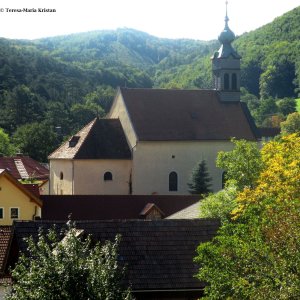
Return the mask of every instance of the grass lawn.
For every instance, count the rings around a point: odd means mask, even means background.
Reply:
[[[300,98],[298,99],[296,99],[297,105],[297,110],[300,114]]]

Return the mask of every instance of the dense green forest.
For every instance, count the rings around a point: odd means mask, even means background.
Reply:
[[[219,41],[201,41],[182,39],[175,40],[158,38],[136,30],[123,28],[113,31],[98,31],[47,38],[32,41],[0,39],[0,126],[6,134],[12,145],[9,151],[0,148],[0,152],[7,154],[17,151],[28,153],[35,158],[45,161],[48,154],[64,139],[96,116],[104,116],[109,109],[118,86],[137,87],[182,88],[212,88],[211,56],[219,47]],[[233,44],[242,56],[242,100],[246,102],[259,126],[276,126],[297,108],[295,100],[299,92],[300,80],[300,6],[268,24],[252,32],[243,34]]]

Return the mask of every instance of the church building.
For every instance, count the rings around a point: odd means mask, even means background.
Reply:
[[[188,186],[193,170],[200,161],[205,160],[209,173],[212,178],[212,188],[215,192],[222,188],[223,170],[216,168],[216,158],[219,151],[228,151],[232,149],[231,138],[244,139],[251,141],[257,141],[259,136],[256,126],[245,104],[240,101],[240,56],[233,48],[231,44],[236,37],[227,24],[229,20],[226,12],[225,27],[218,38],[222,46],[212,57],[212,66],[215,88],[211,90],[143,89],[119,88],[117,92],[110,111],[105,119],[96,118],[50,155],[50,194],[66,194],[77,195],[100,194],[107,195],[116,194],[123,195],[127,194],[142,195],[158,194],[165,195],[184,195],[189,193]]]

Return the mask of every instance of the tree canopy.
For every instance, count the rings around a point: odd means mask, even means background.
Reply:
[[[217,166],[225,171],[225,177],[226,181],[230,181],[234,183],[238,190],[243,190],[246,186],[250,187],[254,186],[259,176],[262,166],[261,156],[260,151],[256,142],[251,142],[244,140],[238,140],[232,139],[234,146],[233,150],[226,152],[221,150],[218,154],[216,162]]]
[[[107,242],[101,245],[97,243],[94,246],[90,236],[85,239],[80,237],[82,230],[76,228],[70,222],[62,237],[53,229],[46,234],[40,231],[37,242],[31,238],[27,239],[28,247],[28,253],[21,256],[16,266],[12,272],[13,283],[11,292],[6,296],[6,300],[40,299],[49,300],[54,300],[79,299],[77,300],[95,299],[120,300],[131,299],[131,293],[129,288],[124,288],[122,281],[124,273],[124,269],[118,265],[117,258],[118,253],[117,251],[120,238],[121,237],[117,236],[115,242]]]
[[[237,195],[237,207],[233,210],[231,221],[224,223],[213,241],[199,246],[196,260],[200,266],[198,276],[200,280],[205,280],[208,284],[206,288],[206,299],[298,299],[300,295],[300,235],[299,231],[300,221],[300,189],[299,185],[300,177],[300,137],[296,135],[283,136],[282,139],[268,143],[262,148],[262,156],[263,166],[255,186],[248,186]]]

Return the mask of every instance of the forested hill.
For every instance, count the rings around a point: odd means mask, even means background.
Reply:
[[[122,73],[128,75],[124,79],[124,85],[135,86],[145,86],[145,82],[132,82],[131,76],[137,69],[141,72],[145,72],[151,79],[152,86],[163,86],[171,81],[171,77],[159,76],[163,73],[169,74],[168,70],[172,69],[172,74],[174,78],[179,67],[186,66],[192,64],[195,66],[197,61],[211,54],[219,45],[216,40],[207,42],[183,39],[176,40],[157,38],[146,33],[127,28],[114,31],[97,31],[43,39],[35,41],[36,47],[44,53],[58,59],[89,70],[109,70],[116,73]],[[191,87],[194,83],[186,82],[186,87]],[[201,69],[198,70],[201,76]],[[197,76],[195,72],[193,75]]]
[[[36,159],[45,160],[46,155],[64,138],[88,122],[96,115],[104,115],[109,108],[117,86],[139,87],[186,88],[212,88],[211,64],[210,57],[220,46],[217,39],[209,42],[181,39],[175,40],[158,38],[136,30],[124,28],[113,31],[98,31],[47,38],[32,41],[0,39],[0,127],[11,136],[15,149],[30,153]],[[258,30],[240,36],[234,43],[242,57],[242,72],[243,98],[247,103],[258,123],[263,124],[266,115],[277,113],[282,101],[278,98],[296,97],[295,88],[299,87],[300,79],[300,55],[299,51],[300,21],[300,6]],[[32,153],[32,148],[36,148],[40,137],[32,138],[39,132],[52,137],[45,141],[40,152]],[[287,111],[284,101],[285,115],[293,109],[290,101]],[[33,144],[29,145],[29,135]],[[0,153],[9,151],[0,149]]]
[[[295,96],[295,87],[299,92],[300,78],[300,6],[278,18],[271,23],[249,33],[243,35],[235,41],[235,46],[242,57],[242,69],[243,79],[242,84],[249,92],[256,95],[279,97]]]

